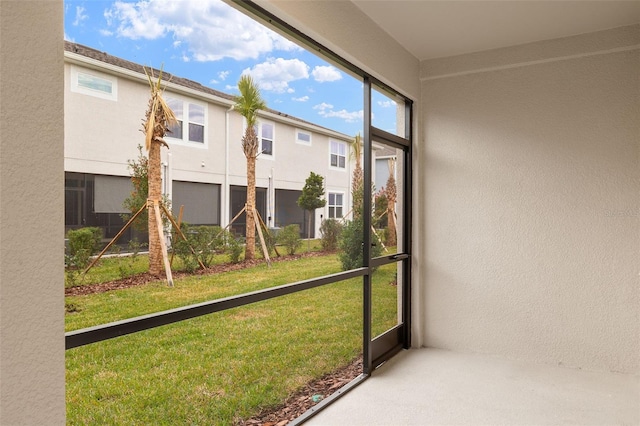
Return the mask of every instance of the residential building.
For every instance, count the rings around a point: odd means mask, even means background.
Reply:
[[[122,203],[132,190],[128,162],[138,157],[137,146],[144,142],[141,126],[150,93],[146,72],[158,76],[159,70],[146,70],[142,66],[78,44],[65,41],[65,230],[86,226],[103,227],[105,237],[109,239],[116,235],[124,224],[120,214],[127,212]],[[244,117],[233,110],[234,96],[164,72],[165,86],[164,97],[179,121],[165,137],[170,149],[162,149],[163,191],[172,204],[174,216],[178,217],[180,207],[184,207],[183,221],[195,225],[218,225],[224,227],[243,209],[246,201],[246,162],[241,146],[245,125]],[[280,228],[290,224],[299,224],[302,236],[307,236],[307,221],[309,217],[296,203],[306,179],[311,171],[324,177],[325,195],[328,202],[324,209],[317,209],[311,217],[311,237],[317,236],[322,218],[341,218],[350,211],[350,185],[353,162],[349,155],[352,137],[270,109],[258,112],[257,132],[260,144],[256,167],[256,209],[269,228]],[[236,234],[245,235],[245,215],[241,214],[230,227]],[[300,157],[310,160],[301,163]]]
[[[410,336],[412,364],[402,374],[386,366],[403,362],[402,356],[373,372],[368,380],[320,413],[319,424],[639,424],[640,327],[638,286],[640,178],[639,104],[640,26],[639,2],[428,2],[294,1],[264,0],[262,18],[278,18],[323,45],[317,50],[338,56],[414,101],[411,145],[414,162],[412,178],[413,227],[410,257]],[[62,238],[65,121],[62,0],[0,2],[1,39],[0,186],[0,424],[65,424],[64,276]],[[356,272],[370,276],[370,264]]]

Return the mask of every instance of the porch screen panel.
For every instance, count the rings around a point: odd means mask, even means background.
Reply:
[[[307,229],[306,226],[306,212],[297,205],[297,201],[303,191],[287,190],[275,190],[275,204],[276,208],[275,227],[284,227],[288,225],[295,224],[299,225],[300,229],[300,232],[306,236]]]
[[[172,208],[176,219],[181,205],[184,205],[183,216],[183,221],[193,225],[220,225],[220,185],[214,184],[174,181],[172,187],[173,191],[172,198]]]
[[[129,212],[123,206],[124,200],[128,197],[132,190],[131,178],[127,177],[99,175],[94,175],[94,182],[95,187],[94,210],[95,213],[125,213]]]

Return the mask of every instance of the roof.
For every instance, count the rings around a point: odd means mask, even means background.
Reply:
[[[160,70],[144,66],[109,54],[90,47],[64,40],[64,45],[65,51],[75,53],[79,55],[121,68],[136,72],[143,75],[150,70],[155,75],[160,75]],[[201,93],[214,96],[231,101],[235,101],[235,96],[204,86],[198,82],[174,75],[163,70],[162,73],[162,79],[177,85],[197,91]],[[349,139],[353,137],[336,131],[279,111],[267,108],[266,112],[304,124],[322,129],[337,134],[343,135],[344,139]]]

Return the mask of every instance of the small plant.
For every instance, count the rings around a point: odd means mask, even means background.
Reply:
[[[123,279],[133,275],[135,263],[141,249],[146,246],[146,243],[141,243],[136,239],[130,240],[128,244],[129,254],[119,259],[118,266],[118,271],[121,278]],[[115,248],[111,251],[115,254],[120,254],[121,250],[120,246],[114,246]]]
[[[205,267],[209,267],[213,262],[216,253],[220,251],[224,251],[226,235],[219,226],[190,226],[184,222],[181,227],[183,234],[187,237],[186,241],[174,233],[173,240],[173,247],[176,254],[182,261],[185,268],[188,272],[193,272],[199,267],[199,259]]]
[[[81,311],[80,307],[76,304],[71,302],[65,302],[65,312],[68,313],[72,313],[79,312]]]
[[[68,266],[65,271],[65,288],[79,286],[79,277],[81,272],[78,268],[74,266],[68,261],[66,261]],[[66,254],[65,257],[69,257]]]
[[[240,239],[230,234],[229,233],[226,248],[227,253],[228,251],[230,262],[233,263],[238,263],[242,254],[243,250],[242,244]]]
[[[334,219],[327,219],[322,222],[320,227],[321,239],[321,246],[324,251],[334,251],[337,249],[339,240],[341,235],[343,226],[340,222]]]
[[[102,229],[95,227],[88,227],[75,230],[69,230],[67,234],[68,242],[68,253],[65,253],[65,287],[73,287],[79,285],[79,278],[82,270],[88,266],[90,258],[96,251],[100,244],[102,237]]]
[[[69,230],[67,236],[69,244],[68,247],[69,251],[67,259],[67,265],[73,268],[83,268],[88,265],[90,256],[93,255],[99,246],[102,238],[102,229],[95,227],[87,227],[74,230]]]
[[[269,254],[271,257],[275,253],[279,255],[276,248],[277,240],[277,236],[275,230],[262,228],[262,231],[266,247]],[[262,250],[261,243],[257,239],[256,244],[256,249],[260,251]]]
[[[278,243],[282,245],[286,248],[288,254],[291,255],[295,254],[295,251],[301,246],[302,242],[300,236],[300,229],[298,224],[292,224],[288,225],[281,230],[278,235]]]
[[[343,270],[348,270],[358,268],[363,266],[363,250],[364,246],[363,229],[363,222],[359,217],[347,223],[344,227],[340,241],[340,251],[339,258],[342,264]],[[381,246],[374,234],[370,231],[372,245],[371,250],[372,257],[379,256],[382,250]]]

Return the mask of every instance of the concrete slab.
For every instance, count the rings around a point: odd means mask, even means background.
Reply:
[[[401,353],[375,371],[373,376],[304,424],[315,426],[346,425],[630,425],[640,425],[640,377],[614,373],[588,371],[502,359],[486,355],[466,354],[434,349],[414,349]]]

